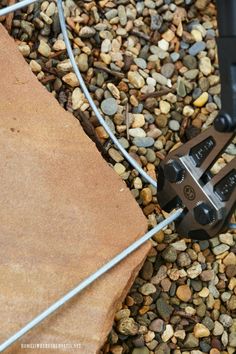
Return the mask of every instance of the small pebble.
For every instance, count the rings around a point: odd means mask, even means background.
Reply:
[[[144,126],[145,124],[145,119],[143,114],[133,114],[133,117],[132,128],[140,128]]]
[[[202,93],[194,102],[193,101],[194,106],[198,107],[202,107],[207,103],[209,96],[207,92]]]
[[[32,71],[37,73],[41,71],[42,69],[41,65],[36,61],[35,60],[31,60],[30,63],[30,67]]]
[[[67,73],[69,74],[64,75],[62,78],[63,81],[70,86],[74,88],[75,87],[79,85],[79,84],[76,74],[72,73]]]
[[[152,294],[156,292],[156,287],[151,283],[145,283],[139,290],[142,294],[147,296],[148,295]]]
[[[24,57],[28,57],[30,53],[30,46],[26,44],[22,43],[19,45],[18,44],[18,48],[21,53]]]
[[[194,328],[193,332],[195,337],[197,338],[201,338],[210,336],[210,332],[208,328],[202,324],[201,323],[197,323],[194,327]]]
[[[211,61],[208,57],[204,57],[200,59],[199,64],[199,68],[202,73],[206,76],[210,75],[212,71]]]
[[[49,57],[51,53],[51,49],[50,47],[45,41],[41,40],[40,39],[40,43],[38,48],[38,52],[45,57],[49,58],[47,57]]]
[[[142,88],[144,86],[145,82],[142,76],[137,72],[131,72],[131,70],[128,74],[128,78],[130,83],[136,88]]]
[[[192,295],[192,292],[188,285],[180,285],[177,289],[176,294],[178,298],[182,301],[187,302],[191,299]]]
[[[66,49],[65,42],[63,40],[59,39],[54,43],[53,48],[55,51],[61,51]]]
[[[89,67],[88,62],[88,55],[84,53],[83,53],[79,55],[77,59],[77,63],[79,68],[81,72],[85,72],[87,71]]]
[[[115,172],[119,175],[121,175],[126,172],[124,171],[126,170],[124,166],[125,165],[123,165],[120,163],[116,163],[114,166],[114,168]]]
[[[179,131],[180,127],[180,125],[178,121],[174,120],[170,120],[169,123],[169,128],[173,131]]]
[[[203,41],[201,41],[194,43],[189,49],[189,53],[191,56],[195,56],[205,49],[206,45]]]
[[[117,324],[117,329],[121,334],[134,336],[135,335],[138,333],[138,325],[134,320],[133,318],[122,318]]]
[[[135,64],[140,68],[144,70],[146,69],[147,65],[146,61],[142,58],[135,58],[134,61]]]
[[[153,146],[155,141],[154,140],[153,138],[149,137],[135,137],[133,140],[134,145],[135,145],[139,147],[149,147]],[[137,127],[136,129],[138,129]]]
[[[166,114],[168,114],[170,110],[171,107],[169,102],[165,101],[160,101],[159,105],[160,107],[161,113]]]
[[[169,339],[173,337],[174,333],[174,331],[172,325],[168,324],[167,323],[166,328],[161,337],[163,341],[163,342],[167,342]]]
[[[118,109],[118,107],[116,99],[112,98],[108,98],[102,101],[101,106],[101,110],[102,108],[103,113],[109,116],[113,116],[117,111]]]

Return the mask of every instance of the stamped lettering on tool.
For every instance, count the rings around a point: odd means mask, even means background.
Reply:
[[[195,199],[196,195],[195,190],[190,185],[186,185],[184,188],[184,195],[188,200],[193,201]]]

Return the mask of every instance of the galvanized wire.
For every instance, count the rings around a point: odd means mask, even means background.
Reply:
[[[67,50],[68,55],[70,59],[72,66],[80,84],[80,86],[91,107],[95,114],[99,122],[104,128],[113,142],[117,147],[130,164],[138,171],[143,178],[153,186],[157,187],[156,181],[147,174],[140,166],[129,154],[120,143],[102,116],[94,102],[89,92],[78,67],[76,63],[75,59],[69,39],[67,33],[65,19],[62,4],[62,0],[57,0],[60,24],[64,39]]]
[[[39,0],[23,0],[21,1],[16,3],[16,4],[9,6],[6,7],[2,9],[0,9],[0,16],[4,16],[8,14],[9,13],[13,12],[29,5],[38,1]]]

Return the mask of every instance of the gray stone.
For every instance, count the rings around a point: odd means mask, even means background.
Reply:
[[[216,285],[210,284],[209,284],[208,288],[211,294],[214,298],[219,298],[220,294],[216,287],[214,286]]]
[[[216,255],[222,254],[223,253],[227,251],[227,249],[228,251],[230,247],[228,245],[224,244],[221,244],[217,246],[212,249],[212,252]]]
[[[139,288],[139,292],[143,295],[147,296],[148,295],[154,294],[156,291],[156,287],[151,283],[147,283],[149,282],[145,283]]]
[[[205,42],[201,41],[194,43],[189,49],[189,53],[190,55],[195,56],[198,54],[206,48],[206,46]]]
[[[200,78],[199,82],[199,86],[202,91],[205,92],[209,90],[210,82],[209,84],[209,79],[205,77],[201,77],[203,78]]]
[[[199,346],[199,339],[195,337],[192,333],[189,333],[186,338],[184,342],[184,348],[188,349],[188,348],[192,349],[190,348],[195,348]]]
[[[224,331],[224,327],[219,321],[215,321],[214,326],[213,335],[217,336],[222,335]]]
[[[183,118],[182,114],[180,112],[176,111],[171,111],[171,115],[172,119],[177,120],[179,122],[181,122]]]
[[[234,156],[236,155],[236,145],[235,144],[231,144],[227,147],[226,152],[226,153]]]
[[[154,72],[152,76],[153,76],[153,77],[157,82],[158,83],[161,85],[162,85],[166,86],[168,82],[168,79],[166,77],[159,73],[155,72]]]
[[[195,100],[202,94],[202,90],[198,87],[196,87],[192,93],[192,97],[194,101]]]
[[[203,241],[199,241],[199,245],[201,250],[202,251],[206,250],[209,246],[209,241],[207,240],[201,240]]]
[[[148,147],[153,146],[155,141],[154,140],[153,138],[149,137],[135,137],[133,140],[133,144],[139,147]]]
[[[178,255],[177,260],[177,264],[181,267],[187,267],[191,264],[191,260],[188,254],[183,252],[182,252]]]
[[[223,326],[227,328],[231,327],[233,323],[233,321],[231,317],[229,315],[225,314],[221,314],[219,318],[219,322],[222,323]]]
[[[138,138],[142,138],[146,136],[146,132],[141,128],[131,128],[130,130],[129,128],[129,133],[131,137]]]
[[[145,344],[144,338],[143,335],[138,335],[140,336],[136,336],[132,341],[133,344],[135,348],[139,348],[144,346]]]
[[[105,17],[108,19],[106,20],[110,20],[118,15],[118,11],[117,9],[114,9],[107,11],[105,15]]]
[[[171,246],[168,246],[162,253],[162,255],[161,253],[163,259],[170,263],[174,263],[176,261],[177,257],[177,252],[175,248]]]
[[[135,64],[140,68],[144,70],[145,68],[146,70],[147,65],[146,61],[142,58],[135,58],[134,61]]]
[[[174,64],[170,63],[166,63],[168,64],[164,64],[161,68],[161,73],[164,77],[169,78],[171,78],[173,76],[175,69],[175,68]]]
[[[154,14],[156,15],[151,15],[151,30],[159,30],[161,28],[163,20],[162,17],[158,14]]]
[[[187,55],[183,58],[183,62],[184,66],[186,66],[189,70],[196,69],[197,67],[197,60],[194,56],[188,55]]]
[[[198,280],[191,280],[191,285],[194,291],[198,292],[202,290],[202,282]]]
[[[180,58],[180,54],[176,52],[173,52],[173,54],[172,52],[170,56],[173,62],[179,61],[177,60]]]
[[[212,331],[214,327],[214,323],[212,319],[210,317],[206,316],[202,321],[202,324],[206,326],[210,331]]]
[[[120,22],[121,26],[126,26],[127,22],[127,18],[126,9],[123,5],[120,5],[118,8],[118,15]]]
[[[184,50],[188,49],[190,45],[184,41],[181,41],[180,44],[181,49],[185,49]]]
[[[170,319],[170,317],[174,310],[175,309],[164,300],[165,299],[159,298],[156,302],[156,307],[159,314],[161,318],[165,321],[169,321]]]
[[[186,88],[184,82],[181,78],[178,78],[177,85],[177,95],[181,97],[185,97],[187,93],[186,90]]]
[[[169,127],[172,131],[177,132],[175,131],[179,131],[180,127],[180,125],[178,121],[174,120],[170,120],[169,123]]]
[[[104,100],[103,100],[101,104],[101,108],[104,113],[105,114],[111,116],[115,114],[117,112],[118,108],[117,101],[113,98],[108,98]]]
[[[196,79],[197,75],[198,77],[199,71],[198,69],[192,69],[184,73],[184,77],[189,80],[192,80]]]
[[[132,354],[149,354],[150,352],[148,348],[146,347],[142,347],[140,348],[136,348],[132,350]]]
[[[149,328],[151,331],[158,332],[162,332],[164,328],[164,322],[163,320],[158,318],[158,319],[153,320],[149,326]]]
[[[121,139],[118,139],[120,144],[126,149],[128,149],[129,145],[129,143],[127,139],[123,137],[119,138]]]
[[[198,311],[196,312],[199,317],[203,318],[205,316],[206,312],[206,306],[204,302],[202,302],[197,308],[196,310]]]
[[[151,149],[147,149],[147,151],[146,155],[145,155],[148,161],[148,162],[152,163],[155,162],[156,158],[156,156],[155,152]]]
[[[205,354],[206,353],[210,352],[211,348],[211,345],[204,340],[201,340],[200,342],[200,346],[201,352],[202,350]],[[198,354],[197,352],[196,354]]]
[[[219,95],[221,92],[221,85],[219,84],[216,85],[209,88],[209,94],[212,95]]]
[[[141,277],[145,280],[150,280],[153,274],[153,265],[150,261],[146,261],[144,264],[144,265],[140,273]]]
[[[82,28],[81,29],[79,33],[79,36],[82,38],[89,38],[93,37],[96,33],[96,30],[94,28],[87,26],[86,26]]]
[[[156,348],[155,350],[155,354],[170,354],[171,352],[171,348],[170,350],[169,344],[165,343],[160,343]]]

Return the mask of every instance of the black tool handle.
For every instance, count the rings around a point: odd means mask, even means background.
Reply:
[[[215,127],[217,131],[224,132],[236,132],[236,0],[217,0],[218,25],[219,31],[219,37],[217,41],[218,48],[219,66],[221,81],[221,93],[222,109],[219,115],[215,120]]]

